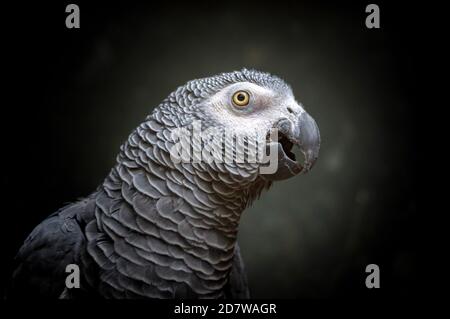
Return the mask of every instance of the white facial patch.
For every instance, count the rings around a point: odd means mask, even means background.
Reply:
[[[287,118],[291,117],[285,104],[294,102],[297,108],[298,106],[292,96],[281,96],[272,90],[249,82],[241,82],[229,86],[211,97],[207,107],[210,108],[208,114],[216,121],[223,124],[226,128],[238,134],[243,134],[251,132],[257,132],[262,134],[266,134],[277,120],[283,117]],[[236,107],[233,103],[232,99],[234,92],[243,91],[249,92],[250,100],[247,106],[241,107]]]

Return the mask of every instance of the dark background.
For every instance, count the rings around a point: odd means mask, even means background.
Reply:
[[[2,112],[2,206],[3,284],[9,280],[13,257],[28,234],[43,219],[65,203],[87,195],[97,187],[113,165],[120,145],[153,108],[174,89],[188,80],[247,67],[273,73],[285,79],[292,87],[297,99],[316,120],[323,136],[320,159],[310,174],[278,183],[243,215],[239,235],[242,252],[247,268],[252,296],[264,298],[393,296],[417,295],[423,286],[421,268],[423,239],[427,230],[422,229],[417,197],[417,173],[419,148],[416,133],[420,103],[421,58],[417,47],[425,31],[411,22],[416,17],[417,9],[407,5],[378,2],[381,10],[381,29],[367,29],[364,23],[366,2],[325,3],[284,1],[211,4],[207,2],[186,3],[98,2],[75,1],[81,9],[81,29],[65,29],[65,7],[69,2],[8,5],[3,8],[5,71],[3,76],[7,83]],[[365,286],[365,266],[371,263],[379,264],[381,271],[381,290],[368,290]]]

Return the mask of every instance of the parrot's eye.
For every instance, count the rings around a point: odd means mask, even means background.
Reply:
[[[245,91],[236,91],[238,92],[234,93],[232,98],[233,104],[237,106],[238,107],[242,107],[240,108],[247,106],[249,103],[249,98],[250,100],[249,93]]]

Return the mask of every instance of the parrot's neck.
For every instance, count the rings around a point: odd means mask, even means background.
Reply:
[[[122,282],[109,283],[110,287],[116,285],[118,289],[128,289],[124,285],[128,280],[150,282],[164,282],[161,287],[170,286],[168,290],[162,290],[156,285],[152,286],[152,293],[162,297],[221,297],[232,266],[240,216],[245,207],[267,186],[264,181],[253,183],[253,187],[243,188],[222,176],[208,173],[199,165],[171,164],[163,149],[144,143],[137,133],[131,135],[129,141],[122,148],[117,165],[108,176],[99,191],[96,202],[96,215],[99,232],[102,232],[114,242],[114,252],[109,256],[112,264],[116,263],[118,270],[120,257],[142,271],[119,271],[119,276],[128,277]]]

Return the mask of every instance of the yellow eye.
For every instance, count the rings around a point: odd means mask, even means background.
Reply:
[[[239,107],[244,107],[248,105],[250,97],[249,98],[249,93],[245,91],[237,91],[237,92],[233,94],[232,100],[235,105]]]

